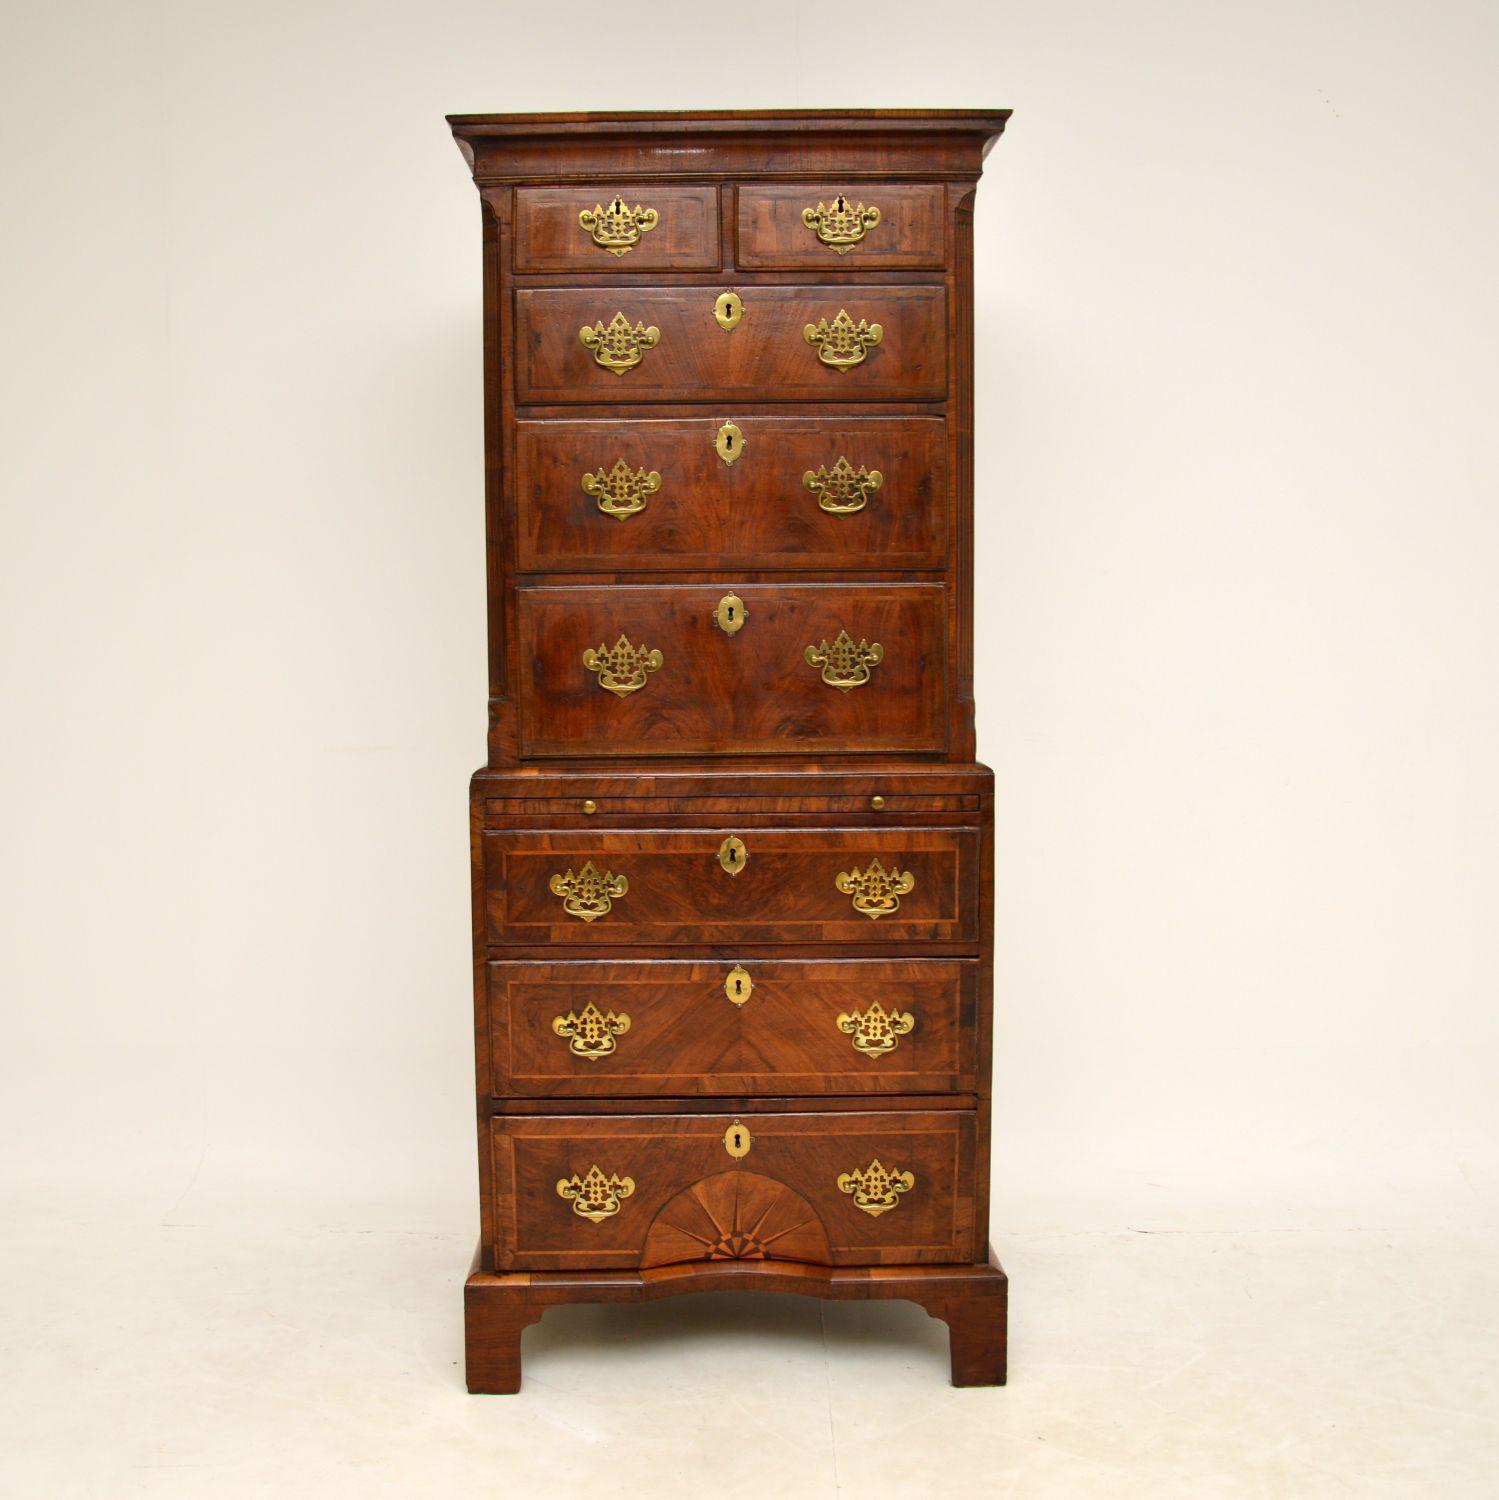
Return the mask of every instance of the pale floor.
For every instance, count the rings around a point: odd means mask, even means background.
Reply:
[[[525,1335],[525,1388],[519,1397],[468,1397],[461,1386],[459,1288],[471,1246],[457,1234],[127,1225],[26,1214],[2,1231],[0,1494],[7,1500],[198,1500],[504,1496],[749,1497],[1154,1497],[1434,1497],[1440,1500],[1499,1496],[1499,1235],[1492,1233],[1334,1232],[1023,1235],[1002,1244],[1014,1291],[1010,1387],[956,1392],[947,1383],[944,1329],[913,1306],[739,1296],[556,1311]]]

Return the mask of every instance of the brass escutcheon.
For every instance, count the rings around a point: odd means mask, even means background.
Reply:
[[[713,613],[714,622],[726,634],[733,636],[744,626],[748,613],[743,601],[738,595],[732,593],[725,596],[716,607]]]
[[[754,986],[751,976],[742,966],[736,965],[727,975],[724,982],[724,991],[728,999],[737,1006],[741,1006],[747,1002],[753,992]]]
[[[736,293],[730,291],[722,294],[716,299],[714,306],[714,317],[720,327],[726,331],[731,331],[739,325],[744,315],[744,304]]]
[[[731,835],[724,840],[720,846],[717,857],[720,865],[730,875],[736,875],[744,868],[748,858],[747,846],[736,836]]]
[[[746,441],[740,428],[732,423],[724,423],[715,436],[713,445],[718,455],[726,465],[731,465],[742,455]]]
[[[736,1118],[726,1130],[723,1138],[725,1149],[732,1158],[743,1158],[748,1154],[754,1141],[749,1130]]]

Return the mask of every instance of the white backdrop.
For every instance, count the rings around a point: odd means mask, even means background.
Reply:
[[[0,48],[4,630],[3,1173],[83,1212],[106,1186],[153,1221],[281,1212],[322,1223],[460,1227],[474,1221],[465,785],[484,745],[479,206],[441,116],[453,111],[693,107],[1014,106],[977,200],[980,733],[1001,791],[995,1234],[1041,1227],[1315,1226],[1493,1220],[1499,1192],[1499,922],[1496,350],[1499,346],[1499,144],[1492,113],[1499,12],[1485,0],[1389,3],[818,3],[772,0],[724,14],[693,4],[176,3],[9,3]]]

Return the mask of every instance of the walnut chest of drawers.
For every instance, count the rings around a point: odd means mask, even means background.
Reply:
[[[481,1245],[465,1291],[469,1388],[518,1390],[521,1330],[562,1301],[620,1301],[725,1288],[915,1301],[949,1325],[955,1384],[1003,1382],[1007,1283],[988,1246],[992,953],[993,776],[973,759],[972,204],[982,161],[1008,117],[1004,110],[453,117],[450,122],[483,200],[489,690],[488,761],[470,786]]]

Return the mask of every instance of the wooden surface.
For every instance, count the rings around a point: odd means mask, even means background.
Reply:
[[[481,1257],[466,1293],[470,1389],[516,1390],[521,1329],[558,1301],[625,1300],[734,1286],[833,1297],[911,1297],[950,1325],[955,1382],[1004,1379],[1005,1277],[986,1260],[991,1069],[993,781],[973,760],[972,393],[971,205],[983,155],[1005,125],[1005,111],[806,112],[469,117],[451,122],[479,186],[483,212],[490,761],[470,787]],[[883,647],[869,682],[845,692],[829,686],[803,653],[843,631]],[[840,312],[881,325],[882,337],[847,371],[823,365],[803,328]],[[839,195],[880,208],[880,221],[843,255],[819,242],[802,213]],[[601,367],[578,333],[619,313],[660,335],[622,375]],[[637,693],[609,694],[582,658],[620,638],[664,656]],[[657,217],[623,256],[595,245],[577,218],[617,195]],[[822,510],[802,475],[840,460],[881,473],[860,511]],[[897,909],[871,921],[836,882],[873,861],[915,877]],[[569,914],[551,881],[589,865],[629,884],[590,922]],[[581,481],[619,464],[652,479],[644,508],[623,519],[604,513]],[[597,1166],[634,1184],[597,1223],[578,1214],[556,1186]],[[886,1213],[864,1213],[837,1182],[876,1161],[915,1180]],[[913,1019],[883,1056],[862,1055],[839,1021],[875,1004]],[[588,1007],[614,1018],[613,1047],[585,1057],[570,1044]],[[748,615],[734,635],[714,623],[713,608],[731,592]],[[719,327],[714,300],[731,289],[744,303],[738,327]],[[736,964],[754,984],[743,1007],[723,991]],[[725,422],[742,434],[732,465],[712,445]],[[749,851],[732,875],[717,856],[731,834]],[[746,1156],[725,1149],[728,1129],[753,1137]]]
[[[967,1263],[976,1258],[973,1175],[975,1115],[969,1111],[919,1111],[767,1113],[746,1109],[732,1113],[490,1116],[495,1198],[493,1264],[498,1269],[630,1268],[643,1264],[643,1247],[663,1207],[694,1186],[705,1195],[719,1175],[746,1172],[781,1183],[808,1205],[807,1212],[825,1233],[833,1264]],[[584,1176],[592,1168],[634,1180],[634,1190],[613,1215],[596,1224],[580,1216],[557,1191],[558,1180]],[[890,1210],[875,1216],[859,1208],[838,1186],[839,1175],[868,1169],[877,1160],[890,1171],[910,1171],[915,1183]],[[736,1160],[724,1147],[725,1132],[739,1121],[752,1142],[747,1156]]]
[[[736,191],[737,264],[746,269],[803,269],[855,273],[866,270],[939,269],[945,264],[945,203],[942,188],[935,184],[861,184],[856,187],[833,184],[747,184]],[[854,203],[876,206],[882,216],[858,243],[839,251],[818,240],[816,232],[804,222],[803,211],[832,203],[844,193]]]
[[[608,419],[517,421],[515,429],[517,567],[528,572],[697,571],[871,572],[924,569],[941,573],[948,557],[945,425],[937,418],[853,415],[753,416],[727,409],[703,416],[663,420],[639,411]],[[659,473],[661,485],[638,513],[622,519],[606,514],[582,487],[582,478],[623,461],[632,472]],[[834,469],[840,460],[882,476],[860,511],[832,515],[802,481],[805,473]],[[726,465],[712,446],[717,432],[728,421],[741,429],[743,456]]]
[[[718,850],[733,828],[664,831],[580,830],[485,832],[483,854],[489,943],[497,945],[545,942],[621,946],[644,944],[861,944],[887,949],[917,943],[979,948],[980,832],[978,828],[851,829],[826,826],[791,829],[758,828],[742,836],[749,855],[740,873],[731,875],[719,865]],[[628,891],[592,921],[570,916],[550,885],[552,878],[588,865],[628,880]],[[878,917],[865,916],[836,884],[838,875],[867,870],[874,860],[914,877],[914,888],[900,897],[898,910]]]
[[[947,678],[946,601],[943,585],[923,583],[753,583],[729,577],[712,584],[626,585],[612,588],[522,585],[518,590],[519,645],[531,668],[519,683],[521,752],[531,757],[588,754],[611,756],[797,754],[810,742],[830,752],[937,751],[945,747]],[[661,650],[664,660],[639,690],[624,698],[607,690],[585,664],[585,652],[615,645],[621,634],[635,647]],[[847,689],[830,686],[805,651],[835,642],[841,633],[884,649],[867,682]],[[731,593],[742,600],[748,615],[736,634],[726,634],[713,619],[719,602]]]
[[[844,278],[840,283],[793,286],[739,278],[720,284],[685,286],[612,285],[595,288],[526,289],[515,292],[514,376],[516,404],[693,400],[710,394],[716,402],[764,399],[812,401],[939,400],[947,393],[946,301],[941,286],[870,284]],[[601,367],[579,336],[581,328],[610,323],[621,312],[629,324],[658,328],[659,343],[643,352],[640,365],[620,373]],[[830,369],[803,335],[806,325],[834,321],[844,311],[852,321],[881,325],[882,339],[851,369]],[[741,323],[728,332],[715,321],[715,300],[725,291],[736,291],[745,305]]]
[[[628,960],[555,962],[492,961],[487,965],[492,1092],[496,1096],[669,1096],[685,1093],[712,1095],[974,1092],[977,960],[786,959],[734,962]],[[626,1016],[629,1026],[606,1056],[581,1055],[553,1027],[556,1020],[589,1007]],[[910,1017],[914,1024],[887,1053],[867,1054],[855,1048],[853,1034],[840,1029],[840,1018],[868,1012],[872,1006]],[[741,966],[749,976],[748,999],[735,1004],[728,975]]]
[[[720,263],[720,224],[718,195],[712,187],[657,184],[628,196],[627,207],[655,208],[659,217],[655,227],[641,234],[638,242],[619,256],[598,245],[578,221],[580,212],[608,206],[617,191],[612,185],[582,185],[574,187],[522,187],[516,193],[514,269],[518,272],[579,271],[628,274],[641,271],[717,267]]]

